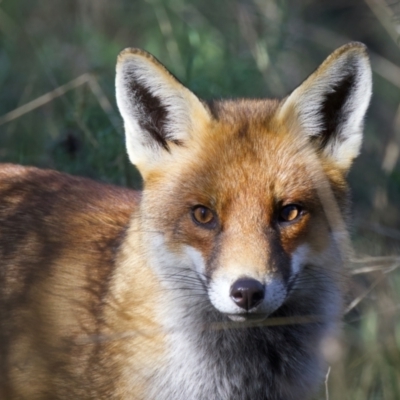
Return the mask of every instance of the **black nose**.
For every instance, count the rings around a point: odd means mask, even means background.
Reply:
[[[232,286],[230,291],[230,295],[233,301],[240,307],[247,311],[255,307],[261,303],[264,298],[265,290],[263,284],[257,280],[249,278],[244,278],[236,281]]]

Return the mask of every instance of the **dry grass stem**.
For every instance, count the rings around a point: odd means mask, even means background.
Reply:
[[[305,27],[304,35],[307,39],[312,41],[332,50],[352,40],[350,38],[327,29],[317,26],[308,23]],[[369,49],[368,51],[371,61],[371,66],[374,72],[395,86],[400,88],[400,67],[387,59]]]
[[[70,91],[90,81],[91,79],[91,73],[86,73],[59,87],[23,105],[4,115],[0,117],[0,126],[18,118],[48,103]]]
[[[386,275],[382,274],[370,287],[352,301],[345,310],[344,313],[345,315],[349,313],[352,310],[363,300],[371,293],[374,288],[384,280],[386,279]]]
[[[394,19],[394,16],[388,4],[383,0],[364,0],[373,13],[377,19],[387,32],[394,42],[398,45],[399,43],[399,33],[393,23]]]
[[[116,112],[113,107],[111,103],[105,94],[98,81],[92,74],[88,82],[88,83],[91,90],[93,94],[97,99],[100,106],[108,117],[111,123],[117,132],[120,132],[122,135],[121,129],[121,125],[118,118],[116,116]]]
[[[329,390],[328,386],[329,376],[331,371],[331,367],[329,367],[325,377],[325,394],[326,400],[329,400]]]

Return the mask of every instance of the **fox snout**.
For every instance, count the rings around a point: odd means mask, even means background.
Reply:
[[[247,278],[243,278],[237,280],[231,287],[230,296],[234,303],[241,308],[247,311],[251,309],[255,308],[263,301],[265,293],[265,288],[263,284],[259,281],[255,279]]]
[[[263,319],[267,317],[276,310],[283,304],[289,293],[288,286],[280,275],[277,273],[263,276],[252,277],[246,276],[233,277],[228,274],[218,275],[211,279],[208,290],[208,294],[211,304],[220,312],[226,315],[233,320],[243,320],[249,318],[259,318]]]

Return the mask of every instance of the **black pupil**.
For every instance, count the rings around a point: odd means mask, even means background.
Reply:
[[[200,217],[202,221],[206,221],[208,216],[208,210],[206,208],[202,207],[200,209]]]

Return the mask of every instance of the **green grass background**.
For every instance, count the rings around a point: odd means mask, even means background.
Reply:
[[[140,187],[140,176],[129,163],[125,152],[122,123],[116,108],[113,83],[116,56],[124,47],[140,47],[154,54],[185,84],[202,98],[243,97],[284,97],[319,65],[326,56],[338,46],[352,40],[363,41],[370,48],[374,78],[374,95],[366,122],[363,150],[349,176],[353,192],[354,224],[351,229],[356,255],[352,269],[369,268],[362,273],[353,274],[350,301],[358,299],[358,304],[345,317],[343,340],[329,345],[331,365],[327,388],[322,388],[319,398],[359,400],[371,399],[400,400],[400,272],[398,267],[400,255],[400,165],[398,161],[400,142],[400,6],[397,2],[387,3],[383,0],[291,0],[167,0],[2,0],[0,4],[0,162],[13,162],[51,168],[132,187]],[[90,80],[56,97],[54,90],[88,72]],[[49,92],[46,104],[29,111],[26,105]],[[22,115],[9,114],[19,109]]]

